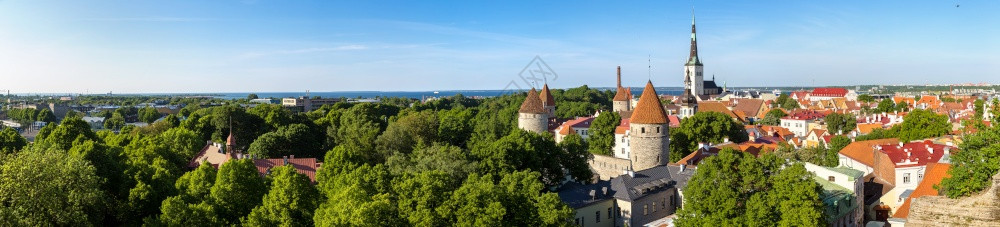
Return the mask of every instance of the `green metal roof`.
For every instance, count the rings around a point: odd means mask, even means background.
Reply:
[[[864,174],[862,171],[857,170],[846,167],[841,166],[839,167],[824,167],[826,168],[833,171],[852,177],[850,180],[854,180],[860,178],[862,178]]]
[[[851,213],[858,205],[854,193],[848,189],[828,181],[827,179],[823,179],[819,177],[814,177],[814,180],[823,187],[823,192],[820,196],[824,203],[828,221],[831,221],[839,219],[846,215]]]

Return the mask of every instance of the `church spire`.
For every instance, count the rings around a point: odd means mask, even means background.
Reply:
[[[703,65],[698,57],[697,48],[696,30],[695,21],[695,16],[693,8],[692,10],[692,21],[691,36],[690,53],[688,61],[686,65]]]

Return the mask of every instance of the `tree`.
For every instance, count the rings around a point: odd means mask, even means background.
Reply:
[[[989,187],[991,176],[995,175],[1000,169],[1000,128],[994,127],[965,136],[963,143],[959,144],[960,151],[951,153],[951,161],[952,167],[947,171],[951,177],[943,179],[940,185],[939,190],[945,195],[951,198],[955,198],[972,195],[981,191]]]
[[[151,107],[144,107],[138,111],[138,116],[140,121],[151,124],[161,117],[161,115],[155,108]]]
[[[146,221],[146,225],[161,226],[224,226],[226,223],[219,219],[216,213],[216,208],[207,202],[189,203],[185,202],[180,196],[175,196],[165,199],[161,207],[162,213],[158,219]]]
[[[772,109],[766,113],[764,118],[759,121],[760,124],[778,126],[776,125],[780,125],[780,119],[786,116],[787,116],[787,114],[784,110],[775,108],[776,109]]]
[[[292,124],[292,125],[281,127],[276,131],[265,133],[256,139],[250,146],[246,153],[262,158],[278,158],[289,155],[295,155],[305,158],[322,158],[322,139],[318,136],[320,133],[314,131],[304,124]]]
[[[50,132],[43,136],[40,131],[38,136],[42,139],[36,138],[44,146],[52,146],[61,150],[69,150],[75,141],[80,140],[80,142],[87,140],[98,140],[96,134],[90,129],[90,125],[80,118],[66,118],[57,126],[53,128]]]
[[[827,151],[825,159],[824,157],[825,162],[824,166],[835,167],[839,165],[839,157],[838,155],[841,150],[852,142],[851,139],[846,136],[842,135],[838,135],[831,138],[831,141],[829,145],[829,149]]]
[[[158,136],[161,142],[169,148],[178,158],[181,162],[186,162],[194,158],[198,154],[205,145],[205,143],[198,135],[191,131],[183,128],[173,128],[164,132]]]
[[[109,118],[106,118],[103,125],[105,129],[114,130],[118,130],[124,127],[126,123],[124,117],[120,114],[116,112]]]
[[[313,213],[319,205],[320,199],[319,193],[311,184],[310,179],[306,176],[296,172],[295,168],[290,165],[272,168],[269,176],[272,180],[271,190],[264,196],[262,204],[253,209],[249,216],[243,220],[243,224],[247,226],[313,226]]]
[[[454,178],[442,171],[438,170],[433,170],[429,171],[424,171],[413,174],[409,174],[397,183],[393,184],[393,189],[399,194],[398,199],[398,209],[401,216],[405,217],[409,224],[416,226],[444,226],[448,224],[441,215],[436,210],[450,198],[452,191],[456,189],[461,183],[460,178]]]
[[[874,102],[874,98],[870,95],[866,94],[862,94],[857,97],[857,100],[863,102],[867,103]]]
[[[985,105],[985,101],[981,99],[976,99],[974,102],[974,110],[975,112],[974,119],[977,119],[982,120],[984,116]]]
[[[829,113],[824,119],[825,124],[826,123],[828,132],[833,135],[839,135],[854,130],[857,126],[857,121],[855,116],[851,114]]]
[[[588,151],[588,146],[581,136],[576,134],[572,134],[565,137],[559,144],[559,146],[565,154],[560,154],[562,165],[575,180],[582,182],[587,182],[592,179],[593,174],[589,166],[588,161],[592,156]]]
[[[792,99],[789,99],[781,105],[781,108],[788,110],[792,110],[800,108],[800,104],[796,100]]]
[[[461,226],[497,226],[501,225],[520,226],[545,226],[568,225],[568,221],[573,215],[573,210],[560,202],[557,195],[553,193],[541,193],[545,186],[536,180],[540,177],[540,173],[529,171],[519,171],[508,174],[504,174],[498,182],[493,180],[497,177],[490,175],[472,175],[463,183],[461,187],[454,191],[449,199],[437,209],[445,223]]]
[[[228,223],[238,223],[239,219],[249,214],[253,208],[261,204],[262,198],[267,191],[263,179],[260,177],[256,167],[250,159],[241,159],[237,160],[231,160],[223,164],[219,169],[215,184],[211,188],[210,196],[218,209],[216,210],[222,220]]]
[[[11,128],[5,128],[2,130],[0,130],[0,155],[9,154],[19,151],[28,144],[27,143],[26,139],[20,135],[17,131]]]
[[[446,142],[452,145],[462,147],[466,146],[466,142],[469,138],[472,131],[472,126],[470,122],[473,116],[473,113],[471,109],[453,109],[451,110],[439,112],[438,137],[441,141]]]
[[[257,94],[253,93],[249,93],[251,94],[248,94],[247,99],[251,100],[256,99],[258,99],[259,98]]]
[[[40,121],[48,123],[56,122],[56,117],[50,109],[46,108],[43,108],[39,110],[37,115],[35,119],[37,120],[35,121]]]
[[[892,99],[882,99],[878,104],[875,110],[876,113],[882,113],[891,112],[898,109],[896,107],[896,103],[894,103]]]
[[[6,156],[0,163],[0,198],[0,220],[0,225],[9,226],[57,226],[80,225],[96,225],[101,223],[100,216],[99,203],[104,195],[99,189],[101,179],[95,175],[95,168],[86,161],[77,156],[70,155],[63,151],[53,150],[25,151],[15,156]]]
[[[823,203],[819,196],[822,189],[813,179],[813,175],[806,170],[802,164],[794,163],[783,168],[784,161],[773,155],[767,154],[757,158],[743,152],[736,151],[730,148],[724,148],[718,155],[702,160],[685,189],[684,206],[678,213],[675,222],[678,226],[737,226],[741,225],[758,226],[778,225],[783,226],[817,226],[825,224]]]
[[[727,115],[716,112],[699,112],[694,115],[682,121],[680,127],[670,130],[675,132],[671,132],[670,161],[675,162],[694,151],[699,143],[721,143],[728,139],[730,141],[736,143],[746,142],[749,139],[744,127]]]
[[[471,161],[467,151],[463,151],[460,147],[437,144],[430,147],[418,149],[409,154],[398,153],[388,158],[386,164],[393,175],[402,176],[402,175],[432,171],[439,171],[455,179],[463,179],[471,173],[476,172],[477,162]]]
[[[618,113],[611,111],[603,112],[592,121],[589,132],[590,133],[588,145],[589,145],[589,152],[594,154],[607,155],[612,155],[612,148],[615,142],[614,137],[615,128],[620,124],[621,117]]]
[[[514,130],[508,135],[494,142],[487,147],[473,149],[472,154],[479,160],[479,172],[496,176],[506,173],[523,170],[530,170],[539,172],[542,180],[546,185],[553,186],[558,185],[565,178],[561,160],[566,158],[551,138],[522,130]]]
[[[412,112],[401,117],[394,122],[390,123],[386,130],[376,140],[376,150],[384,158],[398,152],[407,153],[411,152],[415,147],[424,146],[428,146],[437,140],[439,122],[436,114],[431,111],[424,111],[422,112]]]
[[[903,141],[908,141],[935,137],[947,134],[951,132],[952,126],[949,122],[947,116],[934,113],[930,111],[918,109],[910,112],[904,118],[902,123],[894,127],[899,127],[899,138]]]
[[[176,127],[180,126],[180,119],[174,114],[169,114],[171,115],[167,115],[164,119],[165,123],[166,121],[170,127]]]

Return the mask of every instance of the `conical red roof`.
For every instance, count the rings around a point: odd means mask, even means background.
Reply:
[[[545,84],[542,89],[539,95],[541,100],[542,101],[544,106],[555,106],[555,102],[554,98],[551,94],[547,85],[548,84]]]
[[[541,114],[545,113],[542,103],[536,90],[533,87],[528,93],[526,99],[522,104],[519,111],[521,113],[528,113]]]
[[[613,99],[613,101],[626,101],[630,99],[628,93],[625,88],[621,87],[619,87]]]
[[[650,80],[647,84],[637,103],[630,120],[630,123],[649,124],[665,124],[669,123],[666,113],[657,95]]]

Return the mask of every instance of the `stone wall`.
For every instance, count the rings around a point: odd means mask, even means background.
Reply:
[[[613,111],[618,112],[626,111],[630,111],[631,109],[631,105],[630,107],[629,101],[613,101]]]
[[[629,160],[625,159],[618,158],[610,156],[600,155],[594,154],[591,159],[588,160],[588,163],[591,168],[593,172],[599,176],[601,180],[609,180],[612,178],[617,177],[623,174],[628,168],[629,164]]]
[[[927,196],[916,198],[911,200],[911,207],[907,219],[906,226],[1000,226],[1000,172],[992,177],[992,186],[982,193],[974,196],[956,199],[951,199],[941,196]]]
[[[667,124],[646,124],[630,123],[629,143],[631,154],[631,158],[634,171],[639,171],[651,168],[660,165],[666,165],[669,161],[669,128]]]
[[[518,128],[537,133],[541,133],[546,131],[548,126],[547,125],[548,120],[546,114],[520,113],[519,112]]]

